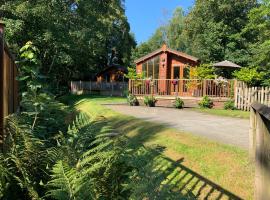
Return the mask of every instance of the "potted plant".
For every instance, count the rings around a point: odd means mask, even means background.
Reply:
[[[153,96],[145,96],[144,98],[144,102],[146,106],[151,107],[155,107],[155,105],[157,101],[157,99]]]

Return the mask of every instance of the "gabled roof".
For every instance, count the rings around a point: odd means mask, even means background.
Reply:
[[[217,63],[213,64],[214,67],[221,67],[236,68],[240,68],[242,67],[238,65],[227,60]]]
[[[149,59],[149,58],[161,53],[166,52],[168,52],[175,55],[186,58],[186,59],[196,62],[197,62],[200,60],[197,58],[182,52],[174,50],[169,48],[164,44],[161,48],[154,51],[136,60],[135,61],[136,64],[145,60]]]
[[[113,64],[115,65],[112,65],[108,66],[96,74],[96,76],[98,76],[102,75],[102,74],[107,72],[111,70],[121,71],[125,73],[129,72],[128,71],[126,67],[119,65]]]

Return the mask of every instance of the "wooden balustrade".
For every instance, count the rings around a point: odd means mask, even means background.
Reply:
[[[146,95],[165,96],[172,96],[195,97],[201,97],[205,95],[212,97],[232,97],[234,92],[234,80],[229,80],[222,82],[218,82],[215,80],[209,80],[187,79],[175,79],[177,80],[169,79],[154,79],[150,80],[144,79],[137,80],[129,80],[129,88],[130,92],[134,95],[142,96]]]

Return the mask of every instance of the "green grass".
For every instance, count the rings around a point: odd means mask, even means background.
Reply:
[[[204,113],[220,116],[231,117],[246,119],[249,119],[250,113],[246,111],[236,110],[232,110],[216,109],[207,109],[193,108],[193,110],[198,111]]]
[[[163,183],[169,183],[175,187],[171,188],[175,191],[181,190],[181,193],[192,193],[195,199],[204,199],[211,190],[208,199],[214,199],[219,196],[218,185],[235,194],[244,199],[253,199],[254,185],[254,166],[249,161],[247,152],[236,147],[229,146],[206,140],[188,133],[184,133],[168,127],[164,124],[154,123],[138,119],[130,116],[126,116],[115,112],[102,106],[103,103],[121,102],[125,102],[125,98],[105,97],[98,97],[85,95],[83,96],[69,96],[64,98],[65,102],[69,102],[79,111],[87,113],[94,121],[98,121],[103,126],[109,125],[119,132],[128,136],[135,147],[142,145],[154,149],[158,148],[162,150],[162,156],[156,157],[155,159],[149,158],[149,162],[155,166],[154,171],[161,170],[164,176]],[[223,191],[225,198],[227,193]]]

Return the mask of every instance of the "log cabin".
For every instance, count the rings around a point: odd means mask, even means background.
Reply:
[[[153,79],[189,79],[189,68],[196,66],[200,63],[199,59],[195,57],[182,52],[178,51],[168,48],[165,43],[161,48],[140,58],[135,60],[136,66],[136,70],[138,74],[144,73],[145,76],[149,78],[150,77]]]

